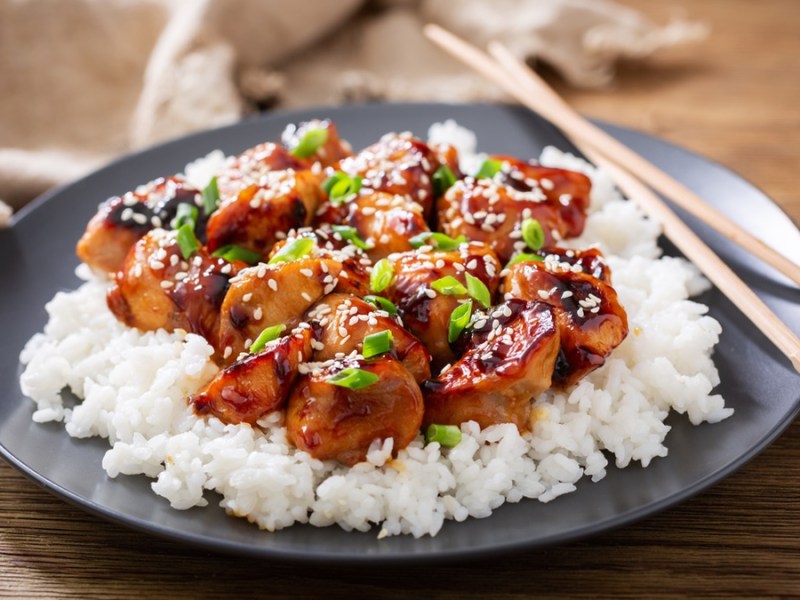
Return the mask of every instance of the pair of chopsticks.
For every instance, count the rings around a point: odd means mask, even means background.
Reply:
[[[524,105],[543,116],[560,128],[587,158],[607,171],[621,190],[649,216],[662,224],[665,236],[715,284],[791,362],[795,369],[800,372],[800,340],[766,305],[650,188],[657,190],[691,213],[784,274],[800,285],[800,267],[759,240],[707,204],[696,194],[626,146],[582,117],[573,109],[533,71],[517,59],[499,42],[491,42],[488,48],[491,56],[438,26],[430,24],[424,30],[426,36],[449,53],[495,83]]]

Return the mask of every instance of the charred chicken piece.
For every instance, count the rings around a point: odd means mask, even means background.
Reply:
[[[184,259],[174,233],[158,229],[148,233],[131,248],[107,295],[108,306],[118,319],[125,324],[145,331],[163,328],[168,331],[181,329],[201,335],[216,347],[220,309],[231,279],[245,263],[230,263],[220,258],[213,258],[201,247],[189,259]]]
[[[393,342],[389,355],[399,360],[419,384],[430,377],[430,355],[422,343],[403,327],[398,317],[392,317],[387,313],[358,298],[345,294],[332,294],[325,297],[308,312],[307,319],[318,332],[314,361],[325,361],[356,352],[361,353],[364,337],[384,331],[390,332]]]
[[[337,284],[337,278],[341,270],[341,265],[332,259],[309,256],[288,262],[281,262],[270,265],[264,263],[244,269],[232,280],[222,303],[220,315],[219,342],[223,360],[229,363],[235,360],[241,352],[245,352],[265,328],[281,324],[291,328],[297,325],[306,311],[323,296],[333,291]]]
[[[486,244],[474,242],[461,244],[457,250],[447,252],[439,251],[423,251],[424,247],[416,251],[393,255],[388,259],[393,263],[394,278],[385,295],[396,304],[406,327],[425,344],[433,358],[434,366],[441,366],[454,360],[455,356],[448,342],[448,331],[451,313],[468,297],[464,294],[450,295],[438,292],[432,287],[433,283],[447,276],[453,277],[466,288],[466,272],[484,283],[492,298],[499,284],[500,263],[492,250]]]
[[[436,424],[449,424],[458,425],[469,420],[476,421],[482,428],[501,423],[514,423],[522,433],[530,429],[531,399],[550,387],[552,375],[559,349],[559,337],[552,308],[545,303],[511,299],[483,313],[476,313],[472,332],[466,336],[466,350],[461,358],[437,377],[422,384],[426,403],[423,425]]]
[[[309,164],[319,163],[321,167],[329,167],[335,165],[341,160],[352,155],[352,150],[349,144],[341,139],[334,123],[327,120],[313,120],[296,125],[292,124],[287,127],[282,134],[282,142],[292,155],[305,160]],[[312,141],[310,144],[308,139],[304,140],[309,133]]]
[[[407,251],[412,249],[409,239],[418,234],[429,230],[423,214],[423,208],[417,203],[402,195],[394,195],[383,192],[376,192],[358,196],[350,201],[339,204],[327,202],[317,214],[316,223],[338,224],[353,227],[359,237],[368,247],[366,251],[372,260],[376,261],[392,253]]]
[[[553,377],[555,385],[568,387],[603,364],[610,352],[622,342],[628,333],[627,315],[620,303],[615,290],[609,285],[587,273],[567,271],[551,272],[545,262],[526,262],[512,265],[504,279],[504,288],[507,296],[518,298],[544,301],[554,307],[561,346]]]
[[[309,171],[296,172],[290,170],[269,172],[263,175],[257,183],[245,187],[235,195],[222,198],[218,208],[209,218],[207,228],[208,249],[212,252],[224,246],[234,244],[262,254],[268,253],[280,233],[309,225],[318,206],[325,199],[317,178]]]
[[[85,232],[77,244],[76,253],[81,260],[96,270],[110,273],[119,270],[131,247],[149,231],[157,227],[169,227],[170,221],[174,218],[179,204],[186,203],[196,206],[196,198],[199,192],[187,184],[182,178],[176,176],[157,179],[126,194],[110,198],[100,206],[97,213],[89,222]],[[200,209],[198,231],[205,231],[205,217]]]
[[[393,438],[394,451],[405,448],[418,434],[424,408],[422,394],[413,376],[396,360],[388,355],[372,360],[356,360],[335,361],[331,366],[314,368],[298,380],[288,400],[286,417],[287,437],[290,443],[320,460],[334,459],[346,465],[352,465],[364,459],[373,441]],[[330,382],[331,378],[341,374],[346,369],[358,369],[377,379],[373,383],[353,390]]]
[[[292,386],[297,378],[299,365],[310,358],[312,333],[309,326],[296,328],[292,333],[268,343],[263,350],[250,355],[218,372],[201,393],[190,399],[198,415],[212,414],[227,424],[245,423],[254,424],[269,413],[284,408]]]
[[[407,133],[402,134],[386,134],[380,141],[351,157],[344,159],[339,163],[338,168],[349,175],[363,177],[362,186],[367,189],[385,192],[391,195],[406,196],[423,207],[423,214],[426,220],[432,211],[433,199],[432,177],[439,165],[435,153],[423,142]]]

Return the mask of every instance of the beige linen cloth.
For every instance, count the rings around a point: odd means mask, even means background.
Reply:
[[[662,47],[697,39],[706,34],[704,26],[680,20],[657,26],[632,9],[604,0],[0,0],[0,199],[16,209],[51,186],[69,181],[121,153],[199,129],[230,123],[253,110],[371,100],[424,100],[465,101],[498,99],[498,92],[426,41],[420,32],[423,22],[433,21],[482,46],[492,38],[501,40],[520,56],[550,64],[570,83],[579,86],[608,85],[617,59],[643,57]],[[9,206],[0,206],[0,222],[9,220]]]

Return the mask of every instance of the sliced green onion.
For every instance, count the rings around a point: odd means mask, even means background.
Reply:
[[[221,247],[212,253],[212,257],[222,258],[228,262],[239,261],[245,262],[252,265],[258,263],[261,257],[261,254],[243,247],[235,245],[228,245]]]
[[[445,295],[463,295],[467,293],[467,288],[459,281],[455,277],[447,275],[431,283],[431,287],[438,292]]]
[[[522,262],[535,262],[545,260],[540,255],[527,253],[519,253],[512,258],[506,265],[505,268],[507,268],[515,264]]]
[[[539,250],[544,245],[545,239],[545,235],[541,224],[538,220],[531,218],[527,218],[523,220],[521,227],[522,237],[526,244],[533,250]]]
[[[178,227],[176,239],[182,255],[185,260],[191,257],[200,247],[200,245],[194,233],[194,225],[192,222],[188,222]]]
[[[455,342],[469,323],[472,312],[472,301],[470,300],[454,309],[450,316],[450,319],[448,329],[448,342],[451,343]]]
[[[496,174],[502,170],[503,162],[499,160],[491,159],[486,159],[483,163],[474,177],[477,179],[494,177]]]
[[[207,185],[202,191],[202,195],[204,211],[207,216],[213,213],[217,208],[220,196],[216,176],[213,176]]]
[[[342,239],[351,243],[355,246],[363,250],[368,250],[373,248],[375,244],[369,244],[360,237],[355,227],[343,225],[333,225],[332,229],[335,233],[339,234]]]
[[[330,202],[338,204],[354,197],[361,189],[363,178],[360,176],[351,176],[341,171],[337,171],[323,183],[321,187],[328,194]]]
[[[426,430],[425,435],[425,440],[426,444],[434,442],[438,442],[443,447],[453,447],[460,443],[462,436],[460,429],[454,425],[448,425],[430,424]]]
[[[268,264],[275,264],[283,262],[291,262],[299,259],[309,254],[315,245],[314,238],[302,237],[293,240],[287,243],[269,260]]]
[[[248,351],[252,354],[258,352],[264,348],[267,343],[279,338],[281,334],[286,328],[286,324],[279,324],[265,328],[251,345]]]
[[[380,378],[374,373],[357,368],[349,367],[326,379],[327,383],[354,390],[361,389],[377,382]]]
[[[394,277],[394,269],[393,264],[387,259],[385,258],[378,261],[373,267],[370,276],[370,289],[374,292],[380,292],[387,288],[391,283]]]
[[[363,300],[371,304],[377,308],[385,311],[392,316],[397,315],[397,307],[389,300],[383,297],[374,295],[368,295],[363,297]]]
[[[197,207],[187,203],[179,203],[177,209],[175,218],[173,222],[173,229],[179,229],[186,224],[190,224],[192,229],[194,229],[197,223],[198,211]]]
[[[393,337],[391,331],[385,330],[380,332],[369,335],[364,338],[362,348],[362,354],[365,359],[380,355],[390,351],[393,347]]]
[[[327,142],[329,134],[327,128],[317,128],[308,130],[298,142],[296,146],[289,151],[294,156],[300,158],[307,158],[314,154],[321,146]]]
[[[467,286],[467,291],[470,297],[476,300],[479,304],[485,308],[488,308],[491,304],[491,295],[486,285],[479,278],[475,277],[468,273],[465,273]]]
[[[409,239],[410,246],[416,249],[424,245],[430,245],[441,251],[449,251],[456,250],[460,245],[469,241],[466,237],[462,235],[455,239],[443,233],[435,232],[423,232]]]
[[[456,182],[456,178],[451,169],[445,165],[441,165],[433,175],[432,179],[434,192],[436,196],[443,196],[446,191]]]

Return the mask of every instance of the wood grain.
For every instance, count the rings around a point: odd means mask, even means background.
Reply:
[[[206,553],[132,531],[85,514],[42,490],[5,464],[0,464],[0,596],[18,598],[126,598],[147,596],[189,598],[270,596],[275,598],[360,597],[403,598],[412,594],[433,598],[527,598],[532,596],[581,598],[788,597],[800,595],[800,421],[795,421],[774,445],[737,473],[697,498],[637,524],[579,543],[473,564],[390,569],[310,568]],[[698,47],[668,51],[641,67],[624,67],[614,90],[587,92],[558,88],[585,114],[648,131],[719,161],[756,183],[800,223],[800,197],[796,185],[800,134],[800,86],[798,72],[800,3],[793,0],[696,0],[684,3],[691,17],[706,20],[713,29],[712,38]],[[672,4],[631,0],[626,3],[660,18],[667,17]]]

